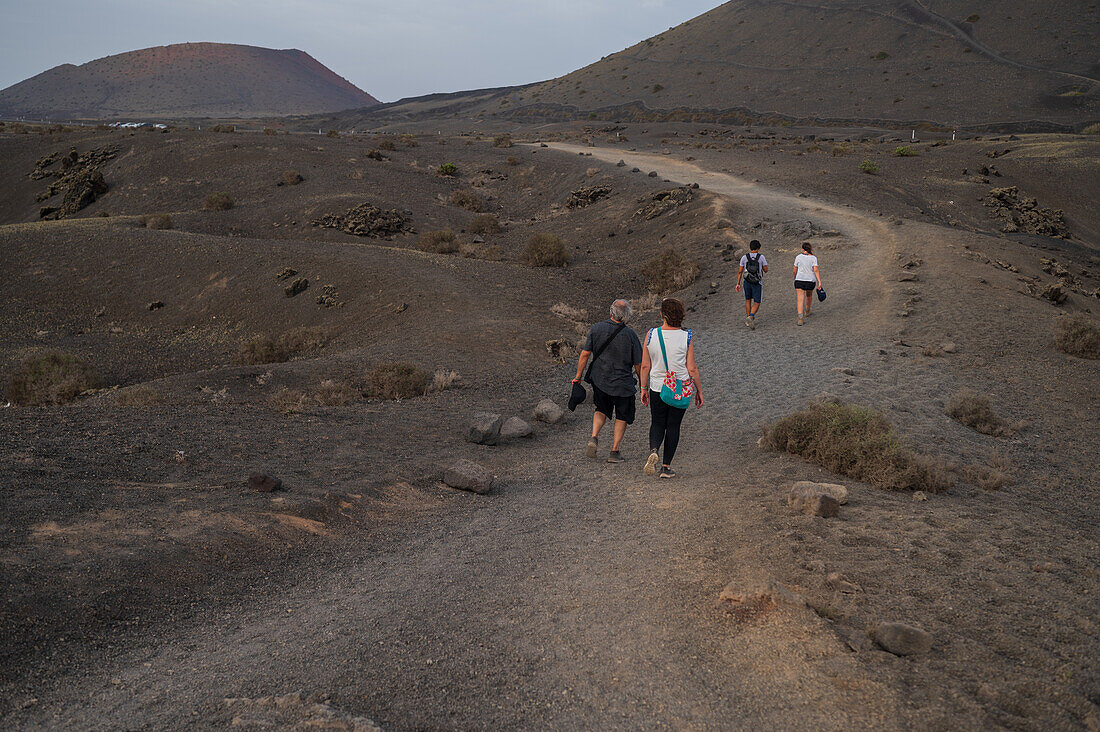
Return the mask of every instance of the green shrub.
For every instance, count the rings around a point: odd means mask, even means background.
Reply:
[[[863,173],[871,175],[879,174],[880,168],[878,163],[869,159],[865,159],[860,163],[859,170]]]
[[[1093,135],[1100,135],[1100,123],[1095,123],[1087,126],[1082,130],[1082,134]]]
[[[499,233],[501,230],[499,220],[495,215],[489,214],[484,214],[475,217],[467,229],[475,235],[486,235]]]
[[[460,248],[460,244],[454,232],[450,230],[440,230],[438,231],[431,231],[422,233],[419,238],[419,245],[422,250],[443,254],[452,254],[458,252]]]
[[[875,60],[884,60],[890,57],[890,54],[884,51],[879,51],[874,57]]]
[[[1055,333],[1055,344],[1058,349],[1067,354],[1081,358],[1090,359],[1100,359],[1100,331],[1093,320],[1084,313],[1059,319]]]
[[[700,267],[698,263],[689,259],[670,246],[656,256],[647,261],[641,269],[642,276],[647,280],[650,291],[659,294],[666,294],[686,288],[694,282],[699,275]]]
[[[450,196],[450,203],[455,206],[476,213],[482,213],[485,209],[485,203],[481,197],[475,192],[471,190],[454,190]]]
[[[662,84],[654,84],[652,88],[652,93],[657,93],[661,91],[665,88]]]
[[[439,175],[447,177],[453,177],[458,175],[459,171],[458,167],[452,163],[443,163],[438,170]]]
[[[898,437],[892,425],[880,414],[870,409],[836,402],[812,403],[807,409],[788,416],[771,426],[763,429],[763,443],[773,449],[797,455],[830,471],[885,489],[941,492],[951,487],[953,480],[946,468],[928,458],[914,454]]]
[[[14,404],[30,406],[58,405],[71,402],[83,392],[98,387],[99,380],[93,367],[81,358],[57,351],[45,351],[27,358],[12,374],[9,382],[8,397]]]
[[[235,205],[235,199],[227,192],[223,191],[210,194],[206,198],[204,202],[204,207],[209,210],[218,211],[231,210]]]
[[[366,395],[370,397],[391,400],[410,398],[423,395],[427,392],[432,378],[428,373],[410,363],[399,362],[378,364],[369,371],[366,378]]]
[[[528,266],[549,267],[563,266],[568,263],[570,257],[561,239],[554,235],[546,233],[539,233],[531,237],[524,251],[523,260]]]
[[[894,157],[912,157],[917,156],[917,152],[913,150],[913,148],[909,146],[897,146],[892,153]]]

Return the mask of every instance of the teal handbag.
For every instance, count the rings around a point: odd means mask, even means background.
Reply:
[[[691,380],[682,380],[675,378],[675,374],[670,369],[661,327],[657,327],[658,337],[666,372],[665,378],[661,389],[660,396],[663,402],[670,406],[681,409],[687,409],[690,405],[694,391]]]

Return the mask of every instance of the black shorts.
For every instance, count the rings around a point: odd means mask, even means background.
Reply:
[[[795,288],[801,290],[809,291],[813,291],[817,289],[817,285],[816,281],[809,281],[795,280]]]
[[[630,424],[634,422],[636,414],[636,395],[624,396],[614,396],[604,393],[593,384],[593,400],[596,410],[611,418]]]

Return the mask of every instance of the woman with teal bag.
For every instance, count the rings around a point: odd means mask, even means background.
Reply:
[[[664,458],[658,477],[670,479],[676,475],[671,466],[679,441],[681,424],[684,414],[694,399],[697,408],[702,408],[701,383],[694,353],[693,332],[682,328],[685,311],[684,303],[674,298],[666,298],[661,305],[662,326],[649,331],[646,338],[641,371],[641,402],[651,408],[650,451],[644,470],[647,475],[656,474],[660,448],[664,444]]]

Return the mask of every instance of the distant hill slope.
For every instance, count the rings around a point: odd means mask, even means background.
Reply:
[[[534,116],[560,105],[582,113],[628,105],[635,110],[747,110],[805,118],[864,120],[929,121],[945,125],[976,125],[1040,120],[1073,126],[1100,118],[1100,63],[1096,52],[1100,14],[1095,3],[1078,0],[999,0],[995,3],[970,0],[733,0],[699,17],[566,76],[520,90],[490,111]]]
[[[314,114],[375,105],[378,101],[300,50],[277,50],[233,44],[189,43],[140,50],[102,58],[79,66],[64,64],[0,91],[0,114],[7,116],[96,118],[101,119],[133,117],[266,117],[297,114]]]

